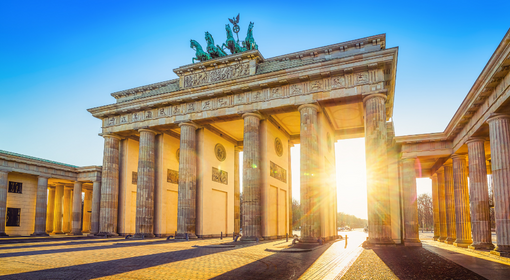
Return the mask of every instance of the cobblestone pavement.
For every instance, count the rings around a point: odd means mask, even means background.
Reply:
[[[265,249],[290,245],[283,240],[255,243],[244,243],[233,248],[205,248],[201,246],[223,243],[230,240],[209,239],[184,242],[168,241],[164,239],[126,240],[118,238],[104,239],[90,239],[86,238],[67,240],[25,240],[21,243],[0,244],[0,279],[83,279],[100,278],[133,279],[296,279],[301,276],[305,279],[332,279],[331,275],[339,273],[339,265],[350,264],[357,256],[349,258],[352,253],[358,253],[359,247],[354,246],[357,238],[353,238],[346,249],[344,241],[328,243],[311,252],[299,253],[278,253],[266,251]]]

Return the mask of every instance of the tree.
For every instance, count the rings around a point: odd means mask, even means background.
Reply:
[[[418,201],[417,199],[418,207],[418,218],[419,224],[421,228],[432,228],[434,223],[433,218],[433,211],[432,200],[431,195],[427,193],[428,194],[422,194],[418,196]]]
[[[339,227],[343,227],[348,226],[351,228],[364,228],[368,223],[366,219],[362,219],[357,217],[353,215],[347,214],[342,212],[338,212],[337,215],[337,226]]]
[[[299,229],[300,225],[301,227],[301,223],[302,211],[300,206],[300,202],[293,198],[292,201],[292,225],[293,229]]]

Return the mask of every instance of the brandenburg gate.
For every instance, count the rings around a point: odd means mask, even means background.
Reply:
[[[208,47],[211,57],[202,60],[200,56],[201,46],[192,40],[191,45],[197,52],[197,62],[173,70],[180,78],[113,93],[116,103],[88,110],[93,116],[102,120],[102,135],[104,139],[104,156],[101,191],[100,235],[132,234],[146,237],[175,235],[178,239],[238,234],[242,227],[242,240],[271,239],[292,235],[292,196],[290,147],[300,143],[300,192],[303,213],[300,242],[315,242],[337,238],[336,215],[335,140],[365,137],[368,184],[369,226],[369,242],[376,244],[394,244],[394,240],[400,240],[400,212],[398,182],[398,155],[394,140],[392,116],[398,48],[387,48],[384,34],[265,59],[253,43],[242,45],[253,46],[229,55],[214,54]],[[242,199],[240,197],[239,154],[242,150]],[[213,38],[207,32],[206,38],[209,42]]]

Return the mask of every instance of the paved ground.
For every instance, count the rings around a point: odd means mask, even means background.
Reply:
[[[265,250],[287,247],[291,244],[281,240],[256,243],[241,243],[234,248],[206,248],[202,246],[218,244],[230,241],[217,239],[197,240],[186,242],[167,241],[163,239],[138,240],[74,238],[0,239],[0,279],[88,279],[93,278],[138,279],[341,279],[482,279],[486,278],[501,279],[510,279],[505,273],[510,271],[510,267],[502,261],[496,264],[489,256],[472,256],[462,252],[444,253],[450,250],[464,250],[452,246],[443,248],[437,247],[433,241],[425,241],[423,249],[412,249],[399,247],[365,250],[359,246],[367,237],[363,232],[345,232],[341,235],[348,234],[347,247],[344,240],[326,244],[310,252],[300,253],[280,253]],[[456,259],[450,259],[457,254]],[[489,259],[481,261],[482,257]]]

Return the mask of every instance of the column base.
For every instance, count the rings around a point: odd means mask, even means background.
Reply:
[[[444,241],[448,238],[446,237],[444,237],[440,236],[438,241],[441,242],[446,242]]]
[[[62,231],[56,231],[52,232],[52,234],[64,234],[64,232]]]
[[[186,233],[177,233],[177,236],[176,234],[175,239],[186,239]],[[197,239],[198,237],[193,233],[188,233],[188,239]]]
[[[434,236],[433,239],[434,241],[438,241],[440,237],[438,236]]]
[[[453,244],[454,246],[464,248],[468,248],[468,246],[472,244],[472,240],[456,240]]]
[[[422,243],[421,242],[419,239],[406,239],[408,240],[404,240],[404,246],[409,247],[422,247]]]
[[[495,247],[493,243],[474,243],[468,246],[469,249],[478,250],[493,250]]]
[[[240,241],[257,241],[257,238],[259,241],[263,241],[264,239],[265,238],[254,236],[242,236],[240,239]]]
[[[50,235],[45,232],[35,232],[29,236],[34,237],[39,237],[48,236]]]
[[[102,237],[106,236],[110,237],[111,236],[118,236],[118,234],[117,233],[109,232],[98,232],[100,233],[96,233],[95,236],[102,236]]]
[[[455,238],[451,238],[449,237],[443,242],[448,244],[452,244],[457,240]]]
[[[494,250],[490,251],[491,254],[503,257],[510,257],[510,246],[506,245],[496,245],[496,247]]]
[[[155,236],[154,234],[150,233],[138,233],[134,234],[133,238],[138,238],[142,239],[147,238],[154,238]]]
[[[78,236],[79,235],[83,235],[83,233],[79,230],[77,231],[73,231],[69,233],[66,234],[69,235],[73,235]]]
[[[319,238],[311,237],[303,237],[299,239],[299,243],[319,243]]]
[[[7,237],[10,235],[8,235],[4,232],[0,232],[0,237]]]

